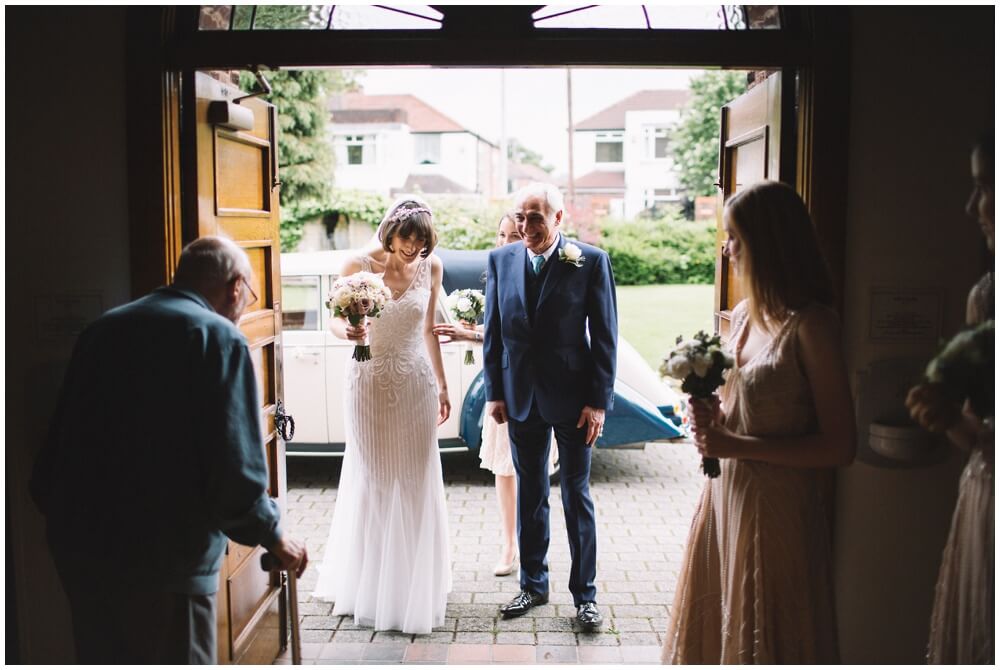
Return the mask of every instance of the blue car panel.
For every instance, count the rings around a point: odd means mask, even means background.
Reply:
[[[614,408],[607,413],[603,434],[597,443],[597,448],[611,448],[658,440],[679,438],[685,436],[680,418],[673,415],[672,407],[658,408],[619,379],[615,385],[615,397]],[[485,404],[485,385],[481,371],[470,386],[463,403],[460,435],[470,450],[477,451],[480,447]]]

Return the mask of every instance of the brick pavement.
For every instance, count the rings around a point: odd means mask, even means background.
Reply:
[[[598,523],[597,599],[606,620],[603,633],[580,633],[573,621],[575,611],[566,585],[570,560],[558,487],[552,487],[552,542],[550,548],[551,602],[518,619],[500,620],[496,610],[519,590],[516,575],[497,578],[491,573],[500,549],[499,523],[491,474],[478,467],[478,459],[468,454],[445,454],[443,458],[453,565],[453,583],[444,626],[426,636],[374,631],[356,626],[351,617],[331,616],[333,605],[311,598],[335,503],[341,459],[291,459],[288,465],[288,534],[306,541],[313,563],[299,582],[302,651],[304,663],[657,663],[689,524],[703,484],[696,451],[688,444],[648,444],[644,450],[597,450],[592,463],[592,488]],[[278,662],[290,662],[287,653]]]

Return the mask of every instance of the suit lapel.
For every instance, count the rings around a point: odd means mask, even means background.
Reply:
[[[521,302],[525,314],[528,314],[528,303],[526,289],[526,265],[525,254],[527,253],[523,244],[511,244],[512,249],[508,257],[509,266],[516,290]]]
[[[549,268],[542,286],[536,307],[536,316],[548,296],[553,292],[560,281],[564,278],[567,273],[575,268],[571,267],[569,263],[561,262],[559,256],[559,252],[567,243],[566,238],[560,234],[557,246],[549,260],[554,265]]]

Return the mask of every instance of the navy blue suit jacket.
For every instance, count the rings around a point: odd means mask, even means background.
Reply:
[[[613,404],[618,326],[615,287],[610,261],[605,252],[591,245],[573,242],[583,251],[584,262],[580,267],[561,261],[558,248],[549,259],[553,266],[548,269],[541,288],[533,319],[529,318],[527,303],[527,250],[523,244],[510,244],[491,251],[488,260],[484,344],[484,373],[487,400],[505,400],[508,417],[518,421],[527,419],[533,399],[542,418],[549,423],[576,422],[584,406],[610,410]],[[561,250],[568,242],[561,234],[557,246]]]

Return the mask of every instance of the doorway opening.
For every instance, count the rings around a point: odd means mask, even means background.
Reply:
[[[443,247],[460,250],[490,249],[495,243],[496,224],[515,190],[533,180],[558,185],[567,202],[566,234],[607,249],[617,276],[621,342],[637,353],[627,364],[645,367],[653,376],[676,337],[714,328],[717,236],[720,197],[717,184],[722,107],[766,82],[768,72],[642,68],[517,69],[355,68],[302,71],[313,79],[323,72],[333,88],[316,97],[329,126],[310,135],[325,147],[332,167],[327,200],[319,204],[282,201],[282,211],[296,214],[282,238],[282,301],[285,404],[296,417],[298,437],[286,450],[342,442],[343,376],[332,349],[342,345],[325,334],[322,298],[333,271],[322,264],[368,242],[389,203],[404,195],[416,195],[431,204]],[[659,646],[683,550],[684,534],[703,484],[693,448],[676,443],[650,443],[643,452],[602,450],[595,456],[593,482],[602,539],[599,589],[612,614],[616,646]],[[541,645],[556,640],[586,645],[591,640],[574,632],[558,630],[556,610],[529,630],[508,628],[495,611],[516,592],[516,580],[491,575],[501,540],[490,475],[473,453],[445,458],[455,581],[447,630],[434,631],[438,642]],[[307,538],[317,563],[323,554],[338,488],[341,462],[292,459],[288,466],[289,531]],[[329,604],[310,599],[306,623],[315,642],[377,642],[388,636],[354,629],[350,618],[331,617]],[[561,502],[557,491],[552,498],[554,591],[569,560],[561,538]],[[278,77],[271,76],[280,127],[285,128]],[[295,162],[279,134],[279,174],[286,185],[281,161]],[[304,597],[315,586],[316,574],[311,570],[301,583]],[[569,605],[568,593],[554,594],[556,604]],[[448,384],[465,395],[469,381]],[[300,154],[302,137],[292,140]]]

